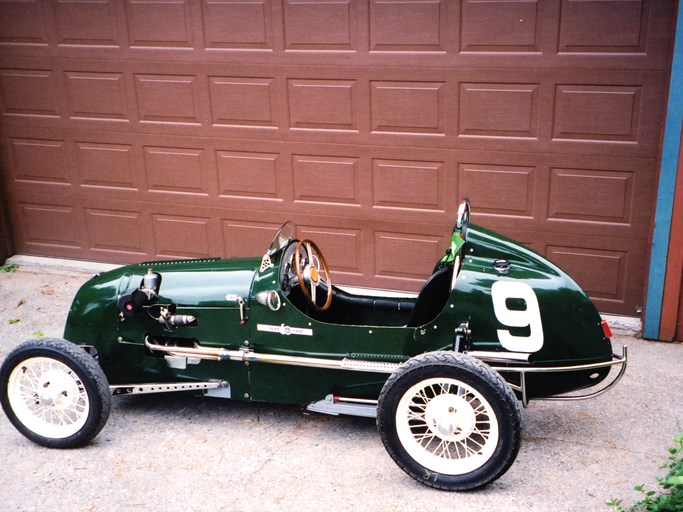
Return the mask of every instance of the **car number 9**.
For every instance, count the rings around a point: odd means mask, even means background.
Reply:
[[[529,335],[513,335],[508,329],[497,329],[497,335],[501,344],[507,351],[532,353],[538,351],[542,348],[544,340],[543,329],[538,301],[535,292],[527,283],[512,281],[495,281],[491,288],[491,294],[495,315],[498,321],[505,326],[518,328],[529,327]],[[510,309],[507,303],[508,299],[523,300],[527,306],[525,310]]]

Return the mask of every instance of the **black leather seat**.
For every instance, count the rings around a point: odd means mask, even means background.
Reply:
[[[427,324],[435,318],[443,309],[450,295],[452,278],[454,270],[454,265],[446,265],[433,273],[427,280],[420,291],[411,316],[407,325],[409,327],[415,327]]]

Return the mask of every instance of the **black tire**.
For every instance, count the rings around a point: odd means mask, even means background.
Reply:
[[[101,368],[93,357],[75,344],[59,339],[42,338],[24,342],[13,349],[0,367],[0,403],[9,420],[25,437],[38,444],[53,448],[73,448],[85,445],[99,433],[107,421],[111,406],[111,396],[107,379]]]
[[[458,491],[471,490],[487,485],[504,474],[514,461],[519,450],[522,430],[520,408],[514,394],[502,377],[482,362],[463,354],[451,352],[431,352],[412,358],[392,374],[385,384],[378,399],[377,426],[384,446],[398,466],[419,482],[434,488]]]

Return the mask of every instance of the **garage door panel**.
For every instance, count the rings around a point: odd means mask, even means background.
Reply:
[[[137,106],[140,123],[182,123],[199,125],[198,97],[199,79],[196,75],[146,74],[135,74],[135,91],[137,99]]]
[[[547,229],[555,231],[571,233],[590,233],[607,230],[612,235],[643,241],[648,239],[651,212],[650,201],[655,189],[655,177],[647,171],[655,165],[655,161],[639,160],[605,161],[576,158],[565,162],[569,166],[559,166],[556,162],[550,165],[549,172],[550,179],[547,209]]]
[[[59,45],[86,45],[109,46],[120,46],[121,40],[117,24],[116,2],[108,1],[95,2],[87,1],[70,1],[68,2],[56,2],[52,7],[54,11],[54,22],[57,34],[57,40]]]
[[[128,35],[130,45],[136,47],[191,48],[195,47],[195,36],[192,29],[192,17],[190,1],[177,0],[173,2],[149,0],[142,1],[134,0],[126,0],[126,11]]]
[[[289,120],[288,125],[290,129],[308,129],[358,131],[357,81],[334,79],[326,80],[287,79],[287,88],[289,111]]]
[[[217,150],[216,155],[220,196],[246,198],[253,200],[269,200],[282,201],[281,193],[278,189],[277,170],[276,163],[279,155],[275,153]]]
[[[147,180],[147,187],[150,192],[170,192],[180,194],[191,194],[209,196],[209,187],[208,178],[204,176],[202,162],[204,150],[200,148],[162,147],[154,147],[146,146],[143,148],[144,156],[145,172]]]
[[[155,249],[155,256],[162,258],[201,258],[213,256],[209,247],[210,229],[210,219],[191,215],[180,215],[152,214],[152,227],[154,235]]]
[[[329,155],[295,155],[292,158],[293,192],[295,203],[313,203],[309,208],[315,208],[325,205],[335,206],[342,205],[354,207],[361,206],[361,169],[360,158],[353,158]]]
[[[305,2],[284,0],[284,20],[285,50],[302,50],[353,51],[357,50],[357,34],[355,23],[357,16],[357,3],[349,0],[330,2],[309,0]]]
[[[10,69],[0,69],[0,98],[2,102],[2,110],[3,116],[51,117],[55,118],[61,115],[58,92],[57,73],[49,69]]]
[[[542,16],[543,2],[532,1],[498,2],[495,10],[485,2],[463,0],[462,4],[461,25],[461,51],[470,52],[504,52],[508,53],[527,52],[542,52],[542,41],[539,34],[543,20]]]
[[[561,238],[555,236],[549,241],[547,253],[582,286],[601,311],[617,311],[635,316],[642,305],[642,282],[636,277],[648,257],[648,241],[634,242],[610,236],[601,237],[590,235],[581,237],[575,235]]]
[[[128,107],[125,100],[125,86],[122,73],[110,73],[76,72],[66,71],[64,75],[66,85],[68,105],[68,115],[73,118],[99,119],[120,122],[128,122],[131,116],[128,112]]]
[[[566,234],[546,231],[538,232],[511,228],[506,230],[507,235],[519,241],[547,257],[570,275],[586,292],[596,304],[600,311],[612,311],[632,315],[637,314],[637,308],[642,305],[642,286],[638,274],[646,261],[648,245],[647,240],[637,242],[619,237],[593,234],[589,233],[577,234]]]
[[[85,219],[89,249],[102,258],[122,260],[138,260],[143,258],[151,251],[145,239],[145,228],[143,224],[147,222],[146,217],[139,212],[127,211],[119,209],[115,210],[88,208],[85,212]]]
[[[567,85],[558,85],[556,91],[556,99],[555,118],[553,139],[585,139],[597,141],[637,142],[639,127],[640,101],[642,87],[623,86]]]
[[[538,94],[539,84],[460,83],[460,100],[459,135],[464,136],[538,138]]]
[[[649,1],[639,1],[626,0],[592,1],[562,0],[561,5],[559,48],[560,53],[580,52],[585,53],[645,53],[648,30]]]
[[[11,138],[9,141],[12,164],[11,163],[12,174],[17,181],[35,184],[45,184],[52,187],[61,185],[66,186],[71,186],[71,172],[68,160],[66,145],[63,140]]]
[[[445,134],[445,82],[403,82],[371,81],[371,124],[373,132],[433,133],[438,134]]]
[[[402,209],[429,210],[443,213],[445,209],[444,200],[444,163],[431,161],[389,160],[373,159],[373,207],[377,209]]]
[[[654,194],[655,178],[648,170],[655,164],[655,160],[563,155],[539,155],[520,153],[499,155],[483,152],[459,152],[457,197],[469,196],[479,223],[500,231],[518,228],[544,230],[563,233],[589,233],[603,229],[628,238],[645,239],[649,230],[650,197]]]
[[[445,0],[400,2],[379,0],[372,0],[370,4],[370,21],[369,34],[371,51],[400,52],[446,52],[448,48],[447,43],[447,26],[449,2]]]
[[[270,0],[248,2],[236,1],[223,1],[203,0],[202,5],[202,21],[204,29],[204,43],[206,48],[216,49],[221,48],[235,50],[273,49],[273,43],[272,18],[271,13],[272,9]]]
[[[81,213],[77,207],[63,204],[52,204],[44,199],[34,203],[30,202],[21,202],[12,208],[12,221],[18,235],[17,246],[29,253],[44,254],[55,254],[61,256],[72,255],[85,249],[82,243],[83,238]]]
[[[78,181],[84,187],[92,187],[102,189],[106,189],[111,192],[120,191],[127,194],[132,190],[142,188],[140,174],[135,169],[134,164],[135,158],[133,144],[123,144],[96,142],[76,141],[76,166],[80,175]]]
[[[275,101],[275,79],[270,77],[209,76],[209,84],[211,107],[211,118],[214,126],[219,125],[247,126],[271,128],[277,128],[277,118],[273,110],[273,105]]]
[[[9,164],[14,173],[38,186],[56,183],[79,184],[85,187],[118,189],[129,196],[135,190],[182,202],[175,194],[201,195],[216,198],[274,199],[289,205],[293,202],[318,202],[319,206],[352,205],[374,208],[416,210],[413,215],[431,211],[453,211],[454,198],[466,195],[476,198],[477,190],[500,190],[497,196],[482,197],[481,212],[521,215],[533,211],[538,218],[545,218],[544,212],[526,204],[539,187],[546,186],[567,201],[572,201],[571,193],[580,194],[581,186],[589,176],[623,174],[627,188],[603,190],[605,201],[639,199],[651,193],[654,179],[643,171],[653,164],[650,160],[601,158],[561,155],[544,157],[531,153],[508,154],[495,152],[432,150],[367,147],[362,150],[354,146],[277,143],[257,143],[237,140],[228,143],[220,139],[158,137],[151,135],[140,137],[118,137],[117,142],[130,140],[132,144],[102,143],[110,134],[78,133],[69,135],[68,140],[9,138],[9,144],[25,150]],[[68,172],[80,175],[77,179],[69,178],[59,169],[72,169]],[[648,221],[641,218],[636,228],[645,229]],[[565,188],[570,177],[579,185]],[[256,146],[272,151],[248,151]],[[299,146],[309,150],[304,154],[297,154]],[[18,129],[11,132],[21,136],[24,130]],[[533,170],[543,164],[544,172]],[[173,143],[167,146],[155,145],[162,142]],[[614,179],[597,182],[616,183]],[[385,158],[391,155],[404,158]],[[19,154],[16,148],[10,152]]]
[[[459,164],[458,177],[458,196],[467,197],[476,208],[477,214],[485,214],[502,215],[514,217],[533,218],[535,211],[535,177],[538,172],[536,167],[530,166],[499,165],[495,164],[480,164],[463,162]]]
[[[551,179],[548,218],[553,220],[566,219],[578,221],[608,222],[612,223],[631,224],[631,210],[633,199],[635,177],[632,172],[607,171],[553,168],[551,172]]]
[[[456,155],[446,150],[434,151],[372,147],[360,151],[353,146],[306,145],[307,154],[297,154],[297,145],[271,143],[261,148],[273,151],[243,151],[259,146],[251,142],[177,138],[147,136],[130,144],[108,144],[84,141],[107,136],[76,133],[65,142],[47,140],[48,150],[55,151],[64,145],[75,148],[60,160],[50,153],[37,164],[31,163],[39,153],[27,152],[26,163],[10,163],[10,170],[24,177],[11,185],[17,190],[55,192],[55,186],[67,187],[80,197],[108,196],[120,199],[184,205],[210,205],[289,212],[304,208],[324,215],[451,224],[459,196],[469,196],[484,223],[501,230],[521,222],[528,229],[551,229],[563,232],[581,232],[587,230],[580,220],[609,224],[624,236],[645,238],[649,219],[647,200],[653,190],[654,178],[645,172],[653,163],[646,160],[534,155],[523,153],[512,154],[462,151]],[[41,177],[41,164],[48,173],[60,168],[71,168],[78,178],[53,182]],[[158,146],[153,143],[173,141],[173,146]]]
[[[48,40],[46,28],[46,18],[44,14],[44,4],[36,0],[21,2],[17,1],[11,2],[3,2],[0,8],[0,41],[7,44],[14,44],[47,45]]]
[[[579,153],[581,147],[592,153],[597,151],[612,154],[620,153],[625,156],[643,156],[656,153],[659,143],[659,131],[657,127],[657,119],[661,119],[665,106],[666,91],[664,81],[651,74],[645,74],[636,79],[634,75],[618,77],[610,83],[603,79],[591,85],[587,80],[582,84],[558,84],[556,88],[555,113],[553,131],[553,149]],[[632,85],[628,82],[640,81],[638,85]]]

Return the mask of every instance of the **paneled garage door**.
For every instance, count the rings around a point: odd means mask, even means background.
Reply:
[[[667,91],[675,5],[673,1],[599,1],[297,0],[162,0],[0,2],[0,98],[2,113],[2,178],[16,250],[21,253],[125,262],[147,258],[261,255],[277,226],[289,218],[299,223],[299,235],[317,240],[340,283],[417,290],[444,249],[460,196],[470,196],[476,222],[524,242],[567,269],[605,311],[633,314],[642,302],[657,171],[657,157]]]

